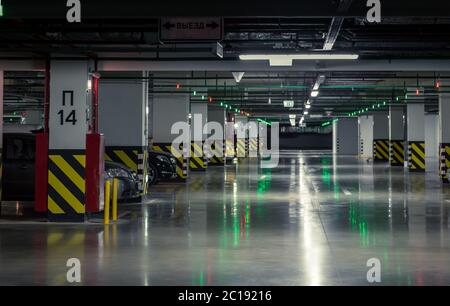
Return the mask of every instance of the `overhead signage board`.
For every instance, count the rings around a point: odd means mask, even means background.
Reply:
[[[192,42],[221,41],[223,37],[223,26],[222,18],[218,17],[173,17],[160,19],[159,30],[160,40],[164,42]]]

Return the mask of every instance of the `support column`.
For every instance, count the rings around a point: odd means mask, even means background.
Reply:
[[[247,127],[248,119],[248,118],[244,116],[237,115],[235,116],[236,134],[237,138],[236,139],[236,153],[238,158],[244,158],[248,157],[248,139],[249,135]]]
[[[248,148],[249,156],[254,158],[258,157],[258,150],[259,152],[258,145],[259,147],[258,142],[259,126],[257,121],[255,120],[250,120],[249,123],[249,129],[248,134],[249,132],[249,137]]]
[[[196,102],[190,104],[191,110],[190,112],[192,117],[191,132],[191,141],[190,164],[190,169],[193,171],[205,171],[208,165],[208,161],[204,153],[203,146],[206,138],[203,130],[208,120],[208,107],[207,103]]]
[[[390,148],[389,153],[390,165],[393,166],[403,167],[405,163],[405,142],[404,137],[405,133],[405,129],[404,112],[403,107],[391,106],[389,109],[389,132]]]
[[[180,182],[186,182],[188,175],[189,159],[185,153],[189,152],[189,148],[182,145],[176,146],[171,143],[178,138],[180,130],[174,126],[176,123],[183,123],[188,127],[189,115],[189,94],[183,94],[170,95],[164,94],[154,94],[152,103],[153,107],[152,114],[152,131],[153,135],[152,144],[152,150],[160,151],[170,153],[178,152],[176,168],[177,176],[176,180]],[[187,133],[187,138],[189,138],[189,127],[187,130],[182,132]],[[174,134],[172,134],[172,128],[174,127]]]
[[[235,145],[235,129],[234,124],[236,124],[232,120],[231,116],[228,115],[226,119],[227,119],[226,123],[225,124],[225,162],[230,161],[231,161],[235,158],[236,154]]]
[[[2,191],[2,187],[3,159],[2,152],[3,154],[3,112],[4,92],[4,71],[0,71],[0,216],[1,214],[1,209]]]
[[[145,72],[125,74],[128,77],[136,77],[136,80],[131,79],[121,80],[119,79],[109,80],[107,76],[115,76],[112,74],[107,74],[103,73],[99,85],[99,131],[105,135],[105,160],[116,162],[122,164],[131,169],[136,173],[139,179],[139,193],[144,196],[147,192],[148,139],[147,135],[148,117],[148,81],[142,78],[148,74]],[[120,76],[124,76],[123,72]]]
[[[219,124],[222,129],[222,134],[220,135],[216,134],[212,139],[214,142],[212,150],[211,158],[209,160],[208,166],[223,166],[225,163],[225,143],[224,141],[226,125],[225,124],[225,118],[226,114],[224,109],[209,104],[208,109],[208,123],[212,123],[214,122]],[[207,136],[211,137],[210,135]]]
[[[88,126],[86,114],[88,102],[87,84],[91,67],[87,61],[74,61],[52,60],[51,65],[49,126],[48,191],[47,203],[48,207],[48,216],[50,221],[64,221],[81,222],[85,220],[86,205],[85,186],[86,173],[85,169],[86,165],[86,135],[88,131]]]
[[[264,149],[267,145],[267,137],[270,135],[264,127],[267,124],[261,123],[263,122],[258,122],[258,156],[261,157],[264,155]]]
[[[25,116],[25,124],[30,125],[35,125],[37,126],[42,125],[43,121],[43,115],[42,111],[38,110],[27,110]]]
[[[374,141],[373,145],[374,153],[374,161],[381,162],[389,162],[389,122],[387,113],[380,113],[373,116],[374,123],[373,128],[374,129],[373,134]]]
[[[440,175],[443,183],[449,184],[450,182],[449,176],[450,166],[450,94],[446,93],[445,95],[441,93],[439,97],[439,131],[440,153]]]
[[[359,149],[358,138],[358,122],[357,118],[342,118],[333,122],[333,153],[339,155],[358,155]]]
[[[407,104],[407,130],[408,152],[408,166],[410,171],[415,172],[425,172],[425,131],[424,133],[425,125],[425,118],[424,103],[415,103],[413,104]]]
[[[373,144],[374,140],[373,135],[373,116],[359,116],[359,144],[360,148],[359,155],[362,158],[372,159],[374,151],[373,150]]]

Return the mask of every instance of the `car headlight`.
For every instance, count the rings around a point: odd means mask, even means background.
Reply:
[[[108,176],[114,178],[128,178],[130,176],[128,172],[123,169],[119,168],[112,168],[107,171]]]
[[[168,158],[166,156],[162,155],[157,155],[156,158],[162,162],[167,163],[169,163],[170,162]]]

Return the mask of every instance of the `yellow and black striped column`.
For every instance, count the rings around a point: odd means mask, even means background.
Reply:
[[[388,162],[389,160],[389,140],[387,139],[375,139],[373,148],[374,150],[374,161],[383,162]]]
[[[2,193],[2,182],[3,166],[2,149],[1,147],[0,150],[0,215],[1,213],[1,209]]]
[[[258,138],[250,138],[249,141],[249,156],[252,157],[257,157],[258,155]]]
[[[212,155],[210,159],[209,158],[209,162],[208,166],[223,166],[225,162],[225,158],[224,157],[225,151],[224,142],[222,141],[215,141],[211,146],[212,151]]]
[[[409,170],[413,172],[425,172],[426,167],[425,158],[425,142],[421,141],[409,141],[408,144],[408,160]]]
[[[174,157],[177,163],[176,168],[177,178],[174,180],[181,182],[186,182],[188,175],[188,165],[189,160],[184,154],[184,149],[182,143],[178,147],[174,146],[170,143],[154,143],[152,146],[152,150],[162,152],[168,153],[173,155],[172,151],[179,153]]]
[[[441,178],[443,183],[448,184],[450,183],[449,175],[450,165],[450,144],[448,143],[441,143],[440,150],[440,172]]]
[[[147,190],[147,177],[146,177],[148,161],[148,156],[147,147],[143,146],[109,146],[105,148],[105,160],[110,161],[116,162],[124,165],[134,171],[137,175],[139,179],[139,188],[141,195],[146,194]]]
[[[81,222],[85,221],[85,176],[86,156],[84,150],[50,150],[48,164],[48,196],[47,200],[48,210],[48,216],[50,221],[66,221]]]
[[[406,143],[402,140],[391,140],[390,143],[390,165],[393,166],[399,166],[403,167],[404,166],[405,156],[404,143]]]
[[[235,146],[234,141],[232,140],[227,139],[225,143],[225,162],[227,162],[233,160],[236,155]]]
[[[242,138],[237,138],[236,145],[236,154],[238,158],[244,158],[248,155],[246,154],[247,152],[246,139]]]
[[[207,167],[207,163],[205,155],[203,151],[203,142],[198,141],[195,141],[191,142],[191,149],[189,161],[189,166],[190,170],[195,171],[205,171]]]

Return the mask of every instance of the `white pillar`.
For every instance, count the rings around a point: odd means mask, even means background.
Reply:
[[[236,145],[236,149],[237,157],[243,158],[248,157],[248,141],[249,133],[247,128],[248,118],[245,116],[236,115],[235,118],[236,130],[237,140]]]
[[[373,139],[374,141],[373,134],[373,116],[359,116],[359,137],[360,153],[360,157],[369,159],[373,157]]]
[[[425,118],[424,103],[411,103],[407,105],[407,129],[408,151],[408,163],[410,171],[419,172],[425,172],[425,131],[424,133],[425,125]]]
[[[224,141],[226,125],[225,124],[226,117],[226,113],[224,109],[213,105],[208,105],[208,123],[217,124],[221,127],[222,131],[221,135],[216,134],[213,140],[214,142],[214,147],[212,151],[212,155],[209,161],[208,166],[223,166],[225,162],[225,143]],[[208,135],[209,138],[213,135]]]
[[[3,155],[2,157],[3,147],[3,114],[4,94],[4,73],[1,69],[0,72],[0,169],[2,169]],[[1,213],[1,209],[2,189],[2,172],[4,171],[0,171],[0,211]]]
[[[105,135],[105,159],[111,161],[123,164],[134,171],[139,176],[140,192],[146,194],[147,155],[148,145],[147,129],[148,103],[148,82],[144,77],[148,74],[142,72],[134,73],[126,74],[127,77],[134,77],[137,79],[108,79],[109,74],[103,74],[104,79],[100,79],[99,86],[99,131]]]
[[[259,127],[258,122],[255,120],[250,120],[249,123],[249,132],[248,148],[249,156],[252,157],[258,157],[258,147],[259,139],[258,141]]]
[[[86,136],[88,129],[87,116],[87,107],[90,101],[87,86],[90,71],[93,68],[88,61],[77,61],[51,60],[51,66],[49,126],[48,194],[48,202],[49,220],[54,221],[84,221],[85,215],[85,183],[86,175],[85,171],[86,155],[85,151],[86,145]]]
[[[374,123],[373,127],[374,131],[373,130],[374,146],[374,161],[378,161],[385,162],[389,161],[389,126],[388,113],[378,113],[373,116]]]
[[[358,141],[359,137],[358,132],[358,118],[342,118],[333,122],[333,150],[334,154],[341,155],[358,155],[359,151],[359,145]]]
[[[389,154],[390,162],[391,166],[399,166],[403,167],[405,164],[405,117],[403,107],[392,107],[392,105],[389,109],[389,140],[390,149]]]
[[[450,94],[446,93],[447,94],[440,94],[439,99],[439,131],[440,153],[440,172],[441,178],[444,183],[449,183],[450,157]]]
[[[208,162],[203,151],[203,143],[206,138],[206,135],[204,135],[203,130],[208,120],[208,106],[206,102],[196,102],[190,104],[190,111],[192,119],[191,122],[191,142],[190,165],[190,170],[195,171],[205,171],[207,167]]]
[[[25,124],[30,125],[37,125],[35,126],[43,125],[43,112],[40,110],[27,110],[25,116]]]
[[[174,151],[178,152],[182,155],[186,152],[189,152],[189,143],[186,143],[186,148],[181,148],[172,146],[172,142],[179,136],[179,129],[174,130],[175,134],[172,134],[172,128],[177,122],[184,123],[188,126],[189,118],[189,94],[183,94],[170,95],[166,94],[154,94],[152,103],[153,107],[152,114],[152,134],[153,132],[152,147],[153,150],[162,151],[170,153]],[[188,159],[184,156],[178,156],[177,159],[177,169],[178,181],[185,182],[188,176]],[[187,131],[184,131],[186,138],[190,138],[190,132],[188,127]]]

